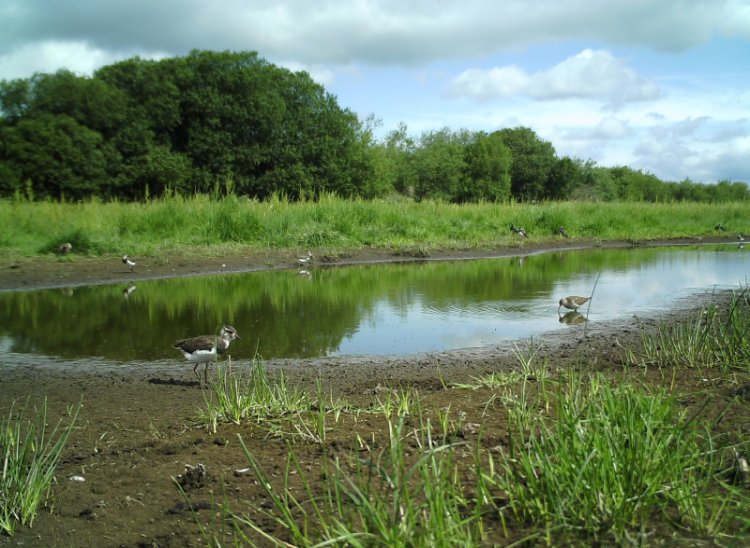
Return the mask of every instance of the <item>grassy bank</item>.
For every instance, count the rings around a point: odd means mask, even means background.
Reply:
[[[538,242],[562,238],[557,229],[563,225],[572,239],[633,240],[706,236],[724,234],[735,236],[750,230],[750,204],[672,204],[556,202],[536,204],[468,204],[462,205],[428,202],[343,200],[329,195],[316,202],[290,202],[277,198],[262,203],[232,196],[218,200],[203,195],[190,198],[176,197],[142,203],[72,203],[0,201],[0,256],[11,257],[53,256],[60,245],[68,241],[74,246],[72,255],[103,256],[126,252],[136,256],[152,256],[177,249],[184,255],[228,253],[240,249],[282,249],[313,248],[333,251],[367,246],[384,249],[467,249],[517,244],[520,237],[508,230],[511,223],[525,228],[531,241]],[[720,223],[728,232],[718,232],[715,228]]]

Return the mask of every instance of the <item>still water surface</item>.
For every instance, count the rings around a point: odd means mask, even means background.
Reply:
[[[567,295],[589,295],[596,285],[590,309],[581,309],[590,322],[618,319],[671,308],[678,299],[716,289],[744,287],[750,268],[750,254],[734,245],[715,246],[565,251],[525,257],[312,269],[310,277],[291,271],[273,271],[148,281],[126,284],[0,293],[0,358],[16,354],[33,354],[67,359],[96,358],[119,361],[182,360],[172,344],[175,339],[215,332],[223,321],[235,326],[243,338],[232,345],[233,358],[250,358],[257,350],[263,358],[351,355],[397,355],[490,345],[554,330],[580,328],[583,317],[572,314],[557,316],[558,300]]]

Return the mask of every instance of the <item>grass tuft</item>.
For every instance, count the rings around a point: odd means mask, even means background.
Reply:
[[[46,399],[33,420],[23,421],[17,418],[12,405],[7,417],[0,421],[0,463],[2,467],[2,475],[0,481],[0,532],[13,535],[18,524],[31,527],[39,506],[44,503],[51,487],[58,462],[76,421],[80,405],[71,414],[71,422],[65,427],[60,421],[50,432],[47,423],[47,406]]]

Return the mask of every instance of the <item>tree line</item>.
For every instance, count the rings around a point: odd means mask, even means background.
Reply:
[[[650,174],[624,166],[611,168],[557,155],[553,146],[525,126],[490,132],[444,129],[411,136],[403,123],[383,139],[375,139],[376,121],[372,118],[362,121],[305,72],[293,72],[269,63],[253,52],[192,51],[189,55],[154,61],[133,58],[101,68],[88,78],[64,70],[0,83],[0,197],[80,200],[89,198],[135,200],[167,194],[230,193],[262,199],[278,193],[293,199],[331,193],[344,197],[378,198],[398,193],[419,200],[431,199],[455,202],[559,200],[568,199],[667,201],[671,200],[724,201],[747,200],[750,196],[746,183],[723,181],[711,186],[689,181],[665,182]]]

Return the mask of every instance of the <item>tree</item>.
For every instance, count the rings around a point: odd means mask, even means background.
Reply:
[[[467,133],[455,133],[446,127],[445,129],[423,133],[418,146],[412,155],[408,168],[411,172],[410,177],[414,184],[414,194],[417,199],[431,199],[454,200],[460,193],[465,172],[464,150],[468,135]]]
[[[474,141],[465,146],[465,174],[458,197],[461,201],[477,201],[481,200],[496,201],[505,201],[510,198],[511,184],[511,179],[510,175],[512,160],[510,151],[504,143],[501,135],[497,132],[488,135],[483,133],[476,134]]]
[[[0,164],[2,171],[11,176],[8,190],[18,190],[22,182],[31,181],[34,195],[39,197],[68,198],[77,199],[91,196],[97,188],[105,184],[109,175],[107,169],[108,159],[114,157],[114,152],[104,144],[100,134],[82,126],[70,117],[46,114],[19,121],[16,125],[0,127],[0,140],[4,143],[0,152]]]
[[[578,163],[566,156],[560,159],[556,159],[549,174],[545,190],[545,197],[550,199],[559,200],[569,199],[574,189],[581,185],[583,180],[583,175]]]
[[[538,200],[546,197],[548,180],[553,166],[556,160],[555,151],[551,144],[538,138],[534,131],[524,126],[510,129],[504,129],[499,132],[506,146],[510,149],[512,157],[511,178],[511,190],[514,197],[520,200]]]

